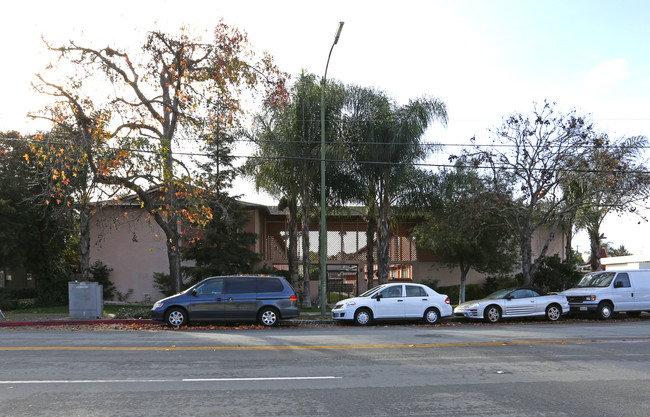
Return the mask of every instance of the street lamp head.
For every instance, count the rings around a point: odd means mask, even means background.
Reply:
[[[338,41],[341,34],[342,29],[344,24],[344,22],[339,22],[339,25],[335,36],[334,45],[336,45]]]

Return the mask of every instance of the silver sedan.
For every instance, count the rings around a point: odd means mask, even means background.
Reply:
[[[480,300],[468,301],[457,306],[454,310],[454,316],[459,318],[482,319],[491,323],[499,322],[502,318],[543,316],[550,321],[556,321],[563,315],[568,313],[570,308],[565,295],[548,294],[538,289],[528,288],[512,288],[497,291]]]

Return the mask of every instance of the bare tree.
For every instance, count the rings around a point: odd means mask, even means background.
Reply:
[[[518,241],[524,284],[529,285],[532,277],[546,254],[565,217],[583,204],[585,196],[572,200],[563,189],[563,185],[572,183],[584,175],[583,162],[589,157],[594,138],[593,126],[574,110],[564,114],[557,112],[552,104],[545,101],[527,115],[520,113],[514,114],[505,119],[501,125],[491,131],[494,137],[493,146],[487,150],[480,148],[463,154],[462,161],[486,168],[494,196],[493,212],[505,222]],[[532,242],[534,234],[543,241],[539,252],[533,259]]]

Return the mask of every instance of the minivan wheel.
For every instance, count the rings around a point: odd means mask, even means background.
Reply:
[[[440,316],[438,310],[435,308],[430,308],[425,311],[424,316],[424,321],[428,324],[434,324],[438,322]]]
[[[364,308],[363,308],[356,311],[354,317],[354,321],[357,325],[362,326],[368,325],[371,321],[372,319],[372,315],[370,311]]]
[[[485,309],[484,314],[484,320],[490,323],[496,323],[500,321],[501,317],[501,311],[498,307],[494,305],[490,305]]]
[[[174,307],[167,310],[165,320],[169,326],[176,327],[184,326],[187,322],[187,314],[185,310],[181,308]]]
[[[277,310],[271,307],[264,307],[259,311],[258,318],[258,323],[266,327],[273,327],[277,325],[279,317]]]
[[[557,305],[556,304],[552,304],[547,307],[546,312],[546,319],[550,321],[557,321],[561,317],[562,311],[561,313],[561,308]]]
[[[610,319],[612,317],[613,313],[613,307],[610,303],[604,302],[599,305],[597,309],[596,313],[599,319],[604,320]]]

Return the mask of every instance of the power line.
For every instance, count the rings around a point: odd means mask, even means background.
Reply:
[[[397,162],[381,161],[338,159],[326,158],[324,162],[331,163],[366,165],[387,166],[415,166],[433,168],[472,168],[481,170],[499,168],[509,170],[516,170],[517,168],[511,165],[505,164],[495,164],[493,166],[445,164],[420,162]],[[207,158],[211,157],[227,159],[246,159],[261,160],[318,162],[322,159],[315,157],[291,156],[270,156],[248,155],[238,155],[200,152],[193,152],[173,151],[172,155],[190,157],[194,158],[199,157]],[[119,151],[124,150],[144,154],[158,155],[159,153],[153,150],[122,148],[108,148],[112,151]],[[616,173],[622,171],[598,170],[572,169],[566,169],[565,172],[604,173]],[[43,143],[36,139],[15,138],[2,138],[2,140]],[[650,171],[640,170],[631,170],[627,173],[650,174]],[[48,144],[70,145],[65,142],[50,141]],[[548,169],[542,168],[532,168],[533,171],[543,171]]]

